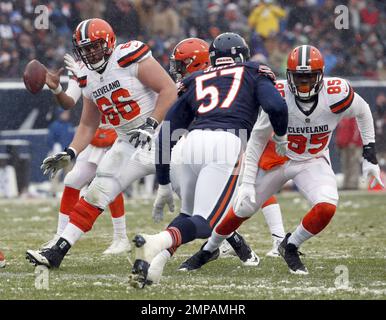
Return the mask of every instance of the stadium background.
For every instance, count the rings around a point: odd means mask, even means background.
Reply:
[[[320,0],[261,1],[199,0],[184,1],[168,0],[116,0],[112,1],[94,0],[59,0],[53,1],[37,0],[5,0],[0,3],[0,99],[1,103],[0,118],[0,164],[20,162],[19,173],[23,171],[24,183],[45,181],[38,166],[49,150],[46,142],[48,125],[53,121],[56,107],[52,94],[47,90],[35,96],[28,93],[20,80],[26,63],[35,58],[54,70],[63,65],[63,54],[72,51],[71,41],[72,31],[81,20],[96,17],[104,18],[112,25],[120,43],[133,39],[144,41],[151,47],[154,56],[167,69],[170,52],[181,39],[188,37],[201,37],[209,42],[221,32],[230,31],[242,34],[250,45],[252,59],[269,64],[280,79],[285,77],[285,65],[288,52],[298,44],[312,44],[318,47],[324,55],[326,64],[325,75],[330,76],[335,75],[350,79],[356,91],[368,101],[374,113],[374,118],[381,121],[377,139],[378,150],[385,153],[386,147],[385,101],[378,106],[379,97],[386,88],[386,1],[358,0],[342,1]],[[349,7],[349,28],[341,30],[335,28],[335,7],[341,4]],[[39,4],[47,6],[49,14],[49,29],[36,29],[33,24],[37,16],[34,10]],[[339,156],[332,141],[331,148],[334,170],[340,172]],[[76,125],[81,110],[78,106],[72,113],[72,123]]]

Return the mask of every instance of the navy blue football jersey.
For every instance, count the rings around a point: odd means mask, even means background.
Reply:
[[[288,121],[288,109],[285,101],[275,87],[273,82],[261,68],[258,62],[246,62],[244,63],[237,63],[216,67],[211,67],[205,70],[196,72],[183,80],[180,89],[180,96],[165,116],[165,121],[169,121],[171,132],[182,128],[192,130],[196,129],[231,130],[236,133],[241,129],[246,130],[248,138],[257,119],[260,105],[268,115],[275,132],[279,137],[286,133]],[[160,145],[159,156],[162,157],[162,145]],[[159,139],[161,140],[163,132],[161,127]],[[162,179],[161,184],[165,184],[167,179]],[[171,148],[175,142],[170,141]]]

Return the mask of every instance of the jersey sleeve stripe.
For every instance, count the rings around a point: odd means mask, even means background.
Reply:
[[[124,56],[118,60],[118,63],[120,67],[126,67],[142,58],[144,56],[150,51],[149,47],[147,45],[143,44],[136,50]]]
[[[344,99],[330,106],[331,111],[334,113],[341,113],[348,109],[351,105],[353,101],[354,97],[354,92],[351,86],[349,84],[349,92],[348,96]]]
[[[84,77],[81,77],[77,79],[79,84],[80,89],[81,88],[86,87],[87,83],[87,76],[82,76]]]

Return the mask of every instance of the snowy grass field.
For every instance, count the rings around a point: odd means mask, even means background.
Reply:
[[[261,264],[257,268],[241,266],[236,257],[221,258],[209,264],[201,270],[191,273],[176,272],[180,263],[201,246],[203,239],[181,247],[172,261],[167,265],[161,283],[141,290],[129,287],[127,279],[131,265],[126,255],[105,257],[101,254],[111,242],[112,227],[108,211],[99,219],[93,230],[74,246],[59,270],[49,271],[49,290],[39,290],[35,288],[34,267],[25,260],[25,249],[35,249],[52,236],[56,228],[56,216],[59,200],[0,200],[0,248],[7,258],[7,266],[0,270],[0,299],[207,299],[386,299],[386,193],[341,193],[340,205],[332,222],[323,233],[305,244],[300,250],[307,256],[302,258],[310,273],[307,277],[290,274],[282,258],[269,258],[264,256],[271,246],[271,239],[262,215],[258,213],[239,230],[261,258]],[[128,232],[130,239],[138,232],[154,233],[162,229],[172,218],[171,214],[166,215],[164,223],[154,224],[151,219],[151,201],[141,200],[127,200],[126,204]],[[298,194],[286,193],[278,197],[282,208],[286,230],[293,231],[308,208],[306,201]],[[134,262],[134,254],[129,257]]]

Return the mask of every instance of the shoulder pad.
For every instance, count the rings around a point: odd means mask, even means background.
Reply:
[[[134,40],[126,43],[118,45],[116,49],[115,48],[116,54],[116,58],[118,63],[120,67],[125,68],[129,66],[134,63],[139,62],[144,59],[151,56],[151,51],[149,47],[145,44],[139,41]]]
[[[348,81],[341,78],[334,77],[330,78],[324,78],[324,86],[323,90],[326,92],[328,99],[331,112],[338,114],[343,112],[348,109],[351,105],[353,101],[354,97],[354,91]]]

